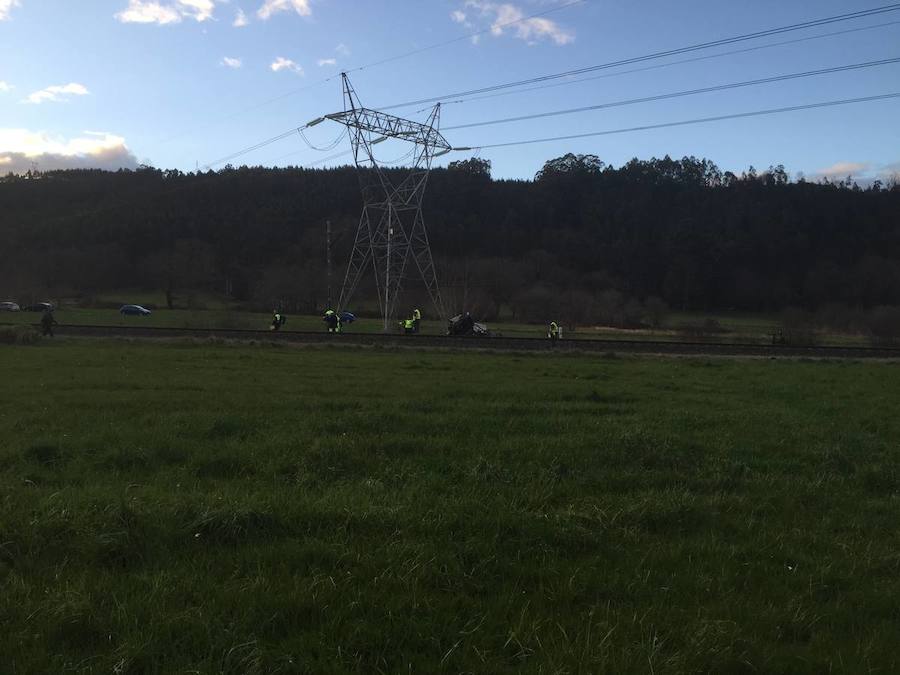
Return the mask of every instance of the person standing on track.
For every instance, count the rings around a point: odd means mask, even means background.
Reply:
[[[335,333],[339,332],[339,318],[335,312],[331,309],[328,309],[325,313],[323,319],[327,326],[328,333]]]
[[[44,311],[40,321],[42,328],[42,335],[47,336],[54,337],[53,326],[58,324],[53,314],[52,308],[48,307]]]
[[[273,310],[273,316],[270,328],[273,331],[277,331],[283,326],[286,321],[285,316],[276,310]]]
[[[559,327],[556,321],[551,321],[549,325],[548,334],[548,338],[554,343],[558,340],[559,336]]]
[[[413,325],[413,333],[419,333],[419,326],[421,318],[421,313],[419,309],[415,308],[412,313]]]

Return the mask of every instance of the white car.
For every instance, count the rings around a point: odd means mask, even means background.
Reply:
[[[0,302],[0,311],[16,312],[20,311],[20,306],[16,302],[10,301],[6,301],[4,302]]]

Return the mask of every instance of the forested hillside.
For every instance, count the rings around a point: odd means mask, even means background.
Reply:
[[[781,167],[737,176],[722,172],[707,159],[633,161],[619,168],[607,167],[594,156],[569,155],[549,161],[533,181],[491,180],[489,163],[475,158],[432,172],[424,212],[444,285],[454,308],[475,308],[488,317],[503,305],[525,318],[559,302],[582,308],[604,300],[620,307],[658,297],[673,308],[701,310],[732,309],[775,311],[791,305],[813,309],[839,302],[854,308],[900,303],[900,186],[876,184],[863,190],[848,181],[837,184],[790,182]],[[361,205],[356,169],[228,168],[216,173],[185,174],[148,168],[132,172],[65,171],[0,179],[0,296],[87,296],[107,289],[140,288],[168,291],[173,298],[191,290],[213,291],[261,305],[279,297],[291,310],[320,310],[325,296],[325,220],[334,226],[335,281],[339,286]]]

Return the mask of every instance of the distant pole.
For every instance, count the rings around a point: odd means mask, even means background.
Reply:
[[[331,224],[330,220],[326,220],[326,253],[327,275],[327,309],[333,309],[332,304],[332,268],[331,245]]]
[[[392,208],[390,203],[388,203],[388,219],[386,245],[385,285],[385,302],[384,307],[389,307],[391,286],[390,288],[391,242],[393,233],[392,212]],[[390,319],[388,311],[384,312],[384,331],[386,334],[389,330],[389,323]]]

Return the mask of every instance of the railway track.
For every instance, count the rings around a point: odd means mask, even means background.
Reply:
[[[600,339],[560,340],[554,344],[543,338],[509,337],[457,337],[421,334],[412,336],[395,334],[363,333],[345,333],[337,335],[320,332],[280,331],[229,329],[168,328],[124,326],[59,325],[55,328],[60,336],[108,338],[170,339],[175,338],[214,338],[242,341],[268,341],[307,344],[329,344],[407,346],[458,349],[483,349],[507,351],[578,352],[606,353],[611,352],[661,354],[779,357],[837,358],[846,359],[874,358],[900,358],[900,348],[880,347],[796,346],[741,343]]]

